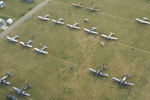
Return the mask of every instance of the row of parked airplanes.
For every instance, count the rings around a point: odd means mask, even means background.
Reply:
[[[83,3],[81,2],[77,3],[79,4],[75,3],[72,3],[73,6],[79,8],[84,8]],[[91,7],[86,7],[87,10],[94,12],[94,11],[98,11],[99,9],[95,6]]]
[[[32,87],[32,85],[28,83],[24,86],[24,87],[20,89],[16,87],[12,87],[12,88],[18,95],[25,96],[30,96],[30,93],[27,93],[24,91],[30,87]],[[11,83],[5,80],[12,76],[13,75],[9,72],[7,72],[6,75],[1,78],[0,79],[0,83],[6,85],[10,85]]]
[[[148,22],[148,18],[147,17],[143,17],[143,19],[136,18],[136,22],[137,21],[143,24],[150,24],[150,22]],[[72,3],[73,6],[79,8],[83,8],[84,7],[82,2],[78,2],[80,3]],[[95,6],[91,7],[87,7],[85,8],[91,11],[96,11],[100,10],[96,8],[98,7]]]
[[[112,79],[116,81],[121,85],[131,86],[136,85],[134,83],[130,83],[126,82],[127,78],[128,78],[128,74],[125,74],[123,78],[121,79],[115,78],[117,77],[112,77]],[[93,73],[98,76],[107,77],[110,75],[108,74],[106,74],[102,72],[106,67],[106,65],[105,67],[103,63],[101,66],[97,71],[91,68],[88,69]]]
[[[13,37],[6,36],[8,37],[6,37],[8,41],[14,43],[18,43],[19,42],[22,47],[32,48],[31,42],[32,43],[33,43],[32,39],[31,39],[26,42],[24,42],[20,41],[20,42],[16,39],[21,36],[16,35]],[[44,44],[43,48],[38,49],[40,48],[34,48],[35,51],[40,54],[49,54],[47,53],[49,52],[45,51],[48,47],[45,45]]]
[[[88,34],[92,34],[97,35],[99,34],[96,30],[98,29],[94,27],[90,28],[92,29],[84,28],[84,32],[85,30]],[[113,37],[111,36],[115,33],[110,32],[110,34],[109,35],[101,34],[101,38],[102,37],[108,40],[117,40],[117,38],[115,37]],[[66,24],[66,26],[72,29],[80,30],[82,28],[78,26],[80,24],[76,22],[75,24]],[[58,20],[52,19],[52,21],[55,25],[56,24],[64,25],[64,24],[63,20],[65,19],[61,18]],[[44,16],[38,16],[38,18],[39,18],[43,21],[50,21],[50,18],[47,18],[50,16],[48,14]]]

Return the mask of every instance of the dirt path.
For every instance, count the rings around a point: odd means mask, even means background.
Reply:
[[[0,35],[0,39],[4,38],[6,36],[12,32],[15,28],[21,24],[26,20],[32,16],[32,15],[43,7],[50,1],[53,1],[51,0],[45,0],[39,4],[27,13],[13,24],[5,31],[3,31]]]

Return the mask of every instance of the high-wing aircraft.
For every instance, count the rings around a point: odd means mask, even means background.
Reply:
[[[18,94],[22,96],[30,96],[30,94],[25,92],[26,89],[32,86],[30,85],[32,84],[27,84],[23,87],[25,88],[20,89],[15,87],[12,87],[14,91]]]
[[[106,68],[103,63],[97,72],[96,70],[95,70],[91,68],[88,69],[92,72],[96,75],[97,75],[105,77],[109,76],[109,74],[105,74],[101,72]]]
[[[50,18],[47,18],[50,16],[48,14],[44,16],[38,16],[38,18],[39,18],[43,21],[50,21]]]
[[[112,79],[116,81],[120,84],[123,85],[128,85],[126,86],[130,85],[128,86],[136,85],[134,83],[130,83],[126,82],[127,77],[128,79],[128,74],[125,74],[122,80],[119,79],[115,77],[112,77]]]
[[[116,37],[112,37],[112,35],[115,33],[110,32],[110,34],[109,35],[101,34],[101,37],[105,38],[107,40],[117,40],[117,38]]]
[[[94,31],[98,28],[92,27],[92,29],[90,29],[84,28],[84,30],[90,34],[94,34],[99,35],[97,34],[99,33]]]
[[[65,19],[61,18],[58,20],[52,19],[52,21],[53,23],[63,25],[64,23],[65,22],[61,22]]]
[[[82,29],[76,25],[78,25],[80,24],[76,22],[75,24],[71,25],[72,24],[67,24],[68,27],[74,29]]]
[[[11,84],[11,83],[6,81],[6,79],[10,77],[11,75],[12,77],[12,74],[8,72],[5,74],[8,74],[0,79],[0,83],[7,85]]]
[[[43,51],[49,47],[45,46],[47,45],[43,46],[43,48],[39,49],[38,48],[34,48],[35,51],[40,54],[48,54],[48,52],[47,51]]]
[[[32,48],[32,45],[29,45],[34,42],[30,39],[29,41],[25,42],[20,41],[20,45],[24,47]]]
[[[99,9],[98,10],[96,6],[92,6],[94,7],[87,7],[88,10],[94,12],[94,11],[98,11]]]
[[[79,4],[73,3],[71,4],[75,7],[82,8],[84,7],[82,2],[77,3]]]
[[[6,38],[7,38],[9,42],[17,43],[19,41],[17,40],[16,39],[21,36],[15,35],[16,36],[12,37],[7,36]]]
[[[147,21],[150,20],[146,17],[143,17],[143,19],[136,18],[136,21],[140,22],[138,23],[146,24],[150,24],[150,22]]]

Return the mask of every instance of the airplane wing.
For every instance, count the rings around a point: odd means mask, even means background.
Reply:
[[[101,71],[100,75],[106,77],[110,76],[108,75],[110,74],[103,74]]]
[[[57,23],[57,21],[53,19],[52,18],[52,22]]]
[[[23,93],[22,95],[26,96],[30,96],[30,94],[28,93]]]
[[[85,28],[83,29],[88,32],[89,30]]]
[[[111,40],[116,40],[118,39],[114,37],[110,37]]]
[[[5,76],[0,79],[4,80],[8,78],[8,77],[9,76]]]
[[[88,69],[95,74],[97,73],[97,71],[91,68]]]
[[[102,37],[107,38],[109,36],[102,34],[101,35]]]
[[[50,19],[48,18],[43,18],[43,20],[50,21]]]
[[[117,78],[113,77],[111,78],[118,82],[121,82],[121,80]]]
[[[38,18],[42,19],[43,17],[42,16],[38,16]]]
[[[74,27],[74,29],[82,29],[79,27]]]
[[[129,85],[132,86],[136,84],[132,83],[124,82],[125,85]]]
[[[67,26],[72,28],[72,25],[68,24],[67,25]]]
[[[60,22],[57,24],[62,24],[63,26],[64,22]]]
[[[92,34],[96,34],[97,36],[98,32],[92,31]]]
[[[41,52],[44,54],[48,54],[48,52],[42,50]]]
[[[14,91],[15,90],[18,94],[19,92],[20,94],[21,90],[15,87],[12,87]]]

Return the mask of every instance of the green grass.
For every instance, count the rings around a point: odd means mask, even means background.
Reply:
[[[0,76],[4,76],[5,72],[9,72],[13,73],[13,77],[7,81],[13,82],[11,86],[0,85],[0,98],[4,100],[6,95],[9,93],[11,93],[18,97],[18,99],[30,100],[149,100],[150,86],[149,75],[150,77],[150,63],[149,61],[150,57],[149,32],[150,26],[144,25],[139,24],[135,22],[135,17],[141,17],[146,16],[150,18],[149,11],[145,6],[147,1],[135,0],[127,0],[123,1],[119,0],[97,0],[93,3],[89,3],[90,0],[81,0],[85,6],[92,6],[96,5],[101,10],[96,13],[91,13],[83,9],[78,9],[71,6],[71,3],[77,0],[55,0],[50,2],[42,9],[34,15],[33,14],[33,18],[29,19],[12,32],[10,36],[17,34],[21,36],[18,40],[26,41],[34,35],[33,44],[34,47],[39,47],[40,43],[48,45],[48,50],[49,54],[45,56],[43,55],[36,54],[34,50],[27,49],[23,48],[18,44],[14,44],[7,42],[5,38],[0,41],[0,53],[1,57],[0,62]],[[44,22],[40,21],[37,17],[39,15],[44,15],[46,14],[49,13],[51,18],[56,18],[63,17],[65,20],[65,24],[69,23],[72,24],[79,20],[81,28],[85,27],[89,28],[94,26],[97,27],[99,32],[105,33],[114,32],[116,37],[118,37],[118,41],[106,41],[99,36],[88,35],[87,33],[82,30],[80,31],[75,31],[68,29],[65,25],[63,26],[55,25],[51,22]],[[26,92],[31,92],[31,97],[27,98],[22,98],[16,95],[11,88],[12,86],[23,87],[25,83],[31,83],[34,87]],[[102,78],[96,77],[91,73],[89,72],[88,68],[93,67],[91,68],[97,69],[99,65],[103,63],[109,67],[103,72],[110,74],[110,77],[106,78],[106,81]],[[113,76],[120,78],[126,73],[131,74],[127,81],[135,83],[135,86],[131,87],[126,87],[120,86],[114,82],[111,78]],[[83,23],[83,18],[89,18],[89,23]],[[100,42],[105,41],[105,48],[101,47]],[[71,66],[75,66],[74,70],[70,70]]]
[[[3,19],[7,18],[5,19],[10,18],[11,18],[15,21],[21,17],[30,10],[36,5],[40,2],[42,1],[40,0],[35,0],[35,2],[30,4],[30,3],[23,2],[22,0],[6,0],[5,2],[5,6],[6,5],[4,9],[0,9],[0,18],[5,18]]]

